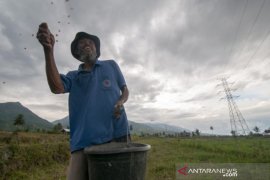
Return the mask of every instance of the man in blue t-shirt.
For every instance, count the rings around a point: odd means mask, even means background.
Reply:
[[[125,80],[116,62],[112,60],[101,61],[97,59],[100,55],[100,41],[98,37],[84,32],[80,32],[76,34],[75,38],[71,44],[71,52],[74,58],[82,62],[79,66],[78,70],[70,71],[65,75],[58,72],[54,58],[53,49],[55,41],[54,37],[50,32],[46,23],[42,23],[39,27],[37,37],[44,49],[46,64],[46,73],[49,86],[52,92],[56,94],[65,93],[69,93],[69,109],[70,131],[70,138],[71,156],[68,179],[88,179],[87,166],[87,161],[83,151],[84,148],[93,145],[107,143],[112,141],[123,142],[130,140],[127,118],[123,104],[127,101],[129,93]]]

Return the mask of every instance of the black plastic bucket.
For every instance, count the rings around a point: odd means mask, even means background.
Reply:
[[[146,144],[132,143],[119,143],[113,142],[110,143],[88,147],[84,149],[84,152],[87,156],[88,164],[89,180],[144,180],[145,176],[146,169],[147,155],[147,151],[152,147]]]

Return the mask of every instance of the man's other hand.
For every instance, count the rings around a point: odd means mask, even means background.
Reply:
[[[114,117],[117,119],[119,119],[123,110],[124,106],[123,108],[123,103],[120,99],[115,105],[114,108]]]
[[[44,48],[45,49],[47,49],[52,50],[55,42],[54,36],[53,35],[50,31],[48,27],[47,23],[41,23],[39,26],[38,33],[37,31],[37,36],[36,36],[39,41]]]

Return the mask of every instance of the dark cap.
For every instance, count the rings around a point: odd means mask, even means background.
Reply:
[[[84,32],[78,32],[76,35],[74,40],[72,41],[71,46],[71,52],[74,58],[78,59],[79,60],[80,60],[79,56],[76,52],[78,51],[76,51],[77,45],[79,40],[83,38],[88,38],[94,41],[96,47],[97,59],[100,55],[100,41],[98,37],[94,35],[89,34]]]

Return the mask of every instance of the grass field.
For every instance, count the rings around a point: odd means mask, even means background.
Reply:
[[[147,173],[147,180],[171,180],[175,179],[176,168],[175,165],[181,163],[196,163],[200,162],[225,163],[270,163],[270,155],[269,151],[270,147],[270,139],[268,138],[232,138],[203,138],[187,139],[181,139],[171,138],[167,139],[159,138],[152,138],[138,139],[138,141],[144,143],[151,144],[152,148],[149,154],[149,157]]]
[[[146,180],[175,180],[175,165],[178,163],[191,163],[202,162],[225,163],[233,162],[236,163],[270,163],[270,138],[258,137],[225,138],[215,137],[180,138],[137,137],[136,137],[132,137],[134,142],[146,143],[152,145],[148,155],[148,162]],[[68,136],[61,134],[23,133],[16,134],[12,133],[0,132],[0,179],[42,179],[46,180],[55,179],[65,179],[69,157],[69,151]]]

